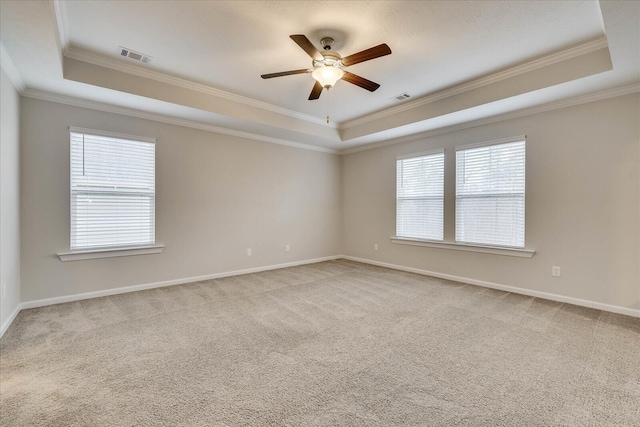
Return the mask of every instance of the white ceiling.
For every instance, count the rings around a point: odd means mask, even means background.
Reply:
[[[397,137],[622,86],[636,86],[640,80],[640,2],[557,1],[432,1],[331,1],[325,2],[251,1],[1,1],[0,9],[3,62],[12,61],[28,95],[42,98],[55,94],[197,122],[207,127],[259,135],[264,139],[341,149]],[[306,74],[263,80],[259,74],[310,67],[312,61],[288,36],[305,33],[320,50],[319,39],[326,34],[335,38],[334,49],[345,56],[384,42],[392,48],[393,54],[349,67],[350,71],[382,85],[373,94],[341,80],[317,101],[307,101],[314,80]],[[522,81],[545,80],[548,84],[508,91],[497,97],[473,95],[473,88],[521,74]],[[147,66],[119,56],[119,45],[153,56]],[[163,83],[198,92],[203,98],[197,102],[192,94],[169,96]],[[411,100],[400,102],[390,99],[404,91],[412,95]],[[444,107],[442,98],[455,99],[456,108]],[[555,64],[554,79],[542,74],[552,72],[544,64]],[[537,74],[510,73],[514,68]],[[529,66],[534,61],[548,61],[537,67]],[[322,123],[328,112],[333,123]],[[605,47],[605,56],[592,52]],[[122,81],[138,82],[134,88]]]
[[[151,8],[147,2],[84,1],[64,3],[70,47],[95,52],[119,60],[118,45],[152,55],[149,68],[317,117],[324,117],[323,100],[307,101],[314,82],[310,75],[296,75],[265,81],[260,78],[260,74],[311,67],[311,58],[290,39],[288,35],[305,33],[320,51],[319,39],[326,34],[334,35],[337,49],[344,56],[386,42],[393,51],[392,55],[356,65],[349,70],[381,84],[379,91],[371,93],[342,81],[329,93],[330,111],[335,121],[341,122],[379,110],[393,104],[388,98],[406,91],[415,96],[421,96],[547,53],[605,35],[598,2],[422,2],[418,1],[338,2],[182,2],[166,1],[157,3]]]

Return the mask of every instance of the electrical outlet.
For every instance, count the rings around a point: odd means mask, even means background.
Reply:
[[[247,250],[247,256],[252,256],[252,250],[253,249],[249,248]]]
[[[374,246],[374,250],[376,250],[377,252],[378,248],[379,248],[377,243],[375,243]]]
[[[561,267],[559,266],[552,266],[552,276],[555,277],[560,277],[561,275]]]
[[[288,244],[286,245],[285,246],[285,252],[290,252],[290,245]]]

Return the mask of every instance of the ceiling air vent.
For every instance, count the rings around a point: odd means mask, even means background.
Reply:
[[[401,101],[410,98],[410,96],[407,92],[400,94],[391,98],[389,98],[394,100]]]
[[[130,49],[121,46],[119,47],[120,51],[120,55],[131,59],[137,61],[145,63],[145,64],[150,62],[152,58],[152,57],[149,56],[138,52],[133,51]]]

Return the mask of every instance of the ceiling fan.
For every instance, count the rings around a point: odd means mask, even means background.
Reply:
[[[305,35],[291,35],[290,38],[300,46],[312,59],[312,69],[303,69],[273,73],[260,75],[264,79],[290,75],[311,73],[316,81],[308,99],[314,100],[319,98],[323,89],[329,89],[340,79],[361,87],[372,92],[378,89],[381,85],[349,72],[344,69],[355,64],[381,57],[392,53],[387,44],[382,44],[342,58],[337,52],[330,51],[334,41],[331,37],[323,37],[320,42],[325,52],[319,52]]]

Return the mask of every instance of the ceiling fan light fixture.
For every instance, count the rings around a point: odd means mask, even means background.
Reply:
[[[344,76],[344,70],[337,66],[332,66],[322,65],[314,69],[312,73],[312,77],[317,81],[325,88],[330,88],[334,86],[336,82]]]
[[[340,54],[331,50],[333,39],[325,36],[321,41],[324,50],[321,54],[305,35],[299,34],[289,36],[295,43],[311,57],[313,69],[301,69],[274,73],[262,74],[260,78],[267,79],[277,77],[310,73],[315,82],[308,99],[317,100],[325,88],[328,89],[334,86],[337,81],[341,79],[371,92],[376,91],[381,85],[345,70],[349,66],[381,57],[392,53],[390,48],[384,43],[343,58]]]

